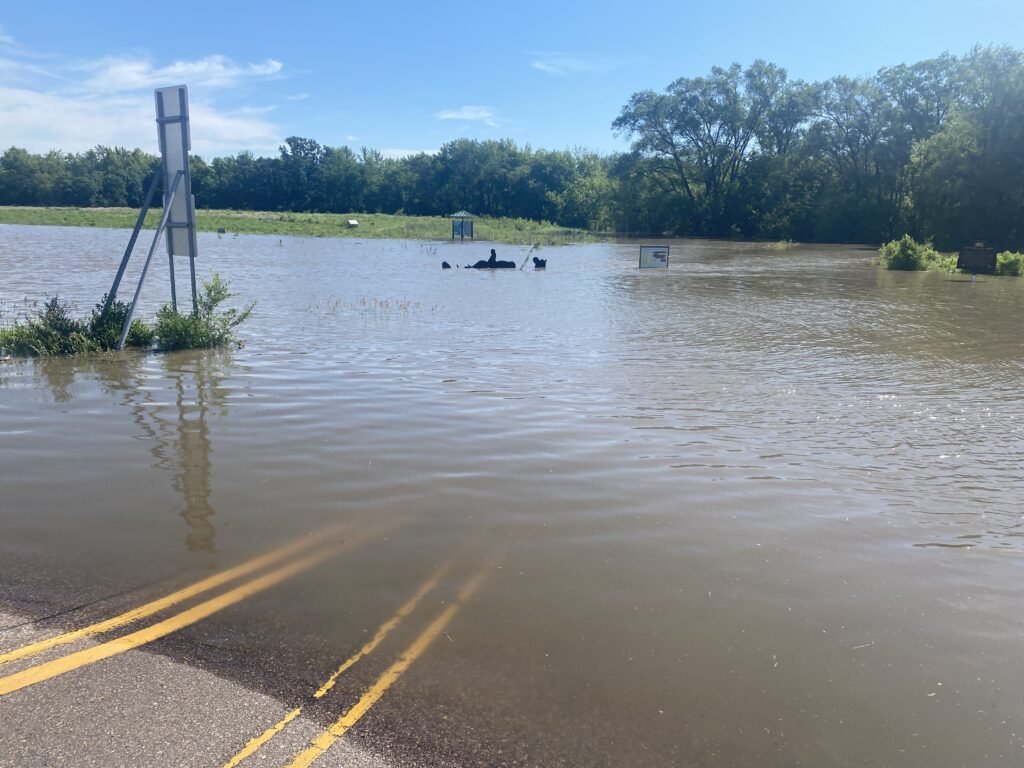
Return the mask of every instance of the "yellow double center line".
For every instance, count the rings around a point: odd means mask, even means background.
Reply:
[[[445,629],[467,600],[474,594],[490,573],[493,566],[487,565],[477,571],[459,592],[457,599],[436,617],[433,621],[406,650],[363,694],[359,700],[290,763],[286,768],[307,768],[361,719],[412,664],[418,658],[422,655],[433,642]]]
[[[146,644],[199,621],[223,609],[311,568],[348,548],[362,544],[393,528],[393,524],[385,524],[372,530],[326,546],[286,565],[276,569],[149,627],[87,649],[27,669],[0,679],[0,696],[4,695]],[[184,593],[198,594],[197,588],[206,584],[199,592],[213,588],[208,582],[219,579],[218,584],[228,580],[227,574],[235,571],[234,578],[241,572],[248,573],[261,566],[254,564],[260,560],[264,566],[310,546],[304,541],[288,545],[167,597],[136,609],[147,616],[157,611],[152,606],[176,597],[173,602],[179,602],[187,597]],[[30,646],[31,653],[21,653],[22,657],[46,650],[37,646],[50,647],[121,625],[140,617],[135,611],[130,612],[105,622]],[[76,636],[65,640],[69,634]]]
[[[340,675],[378,647],[383,640],[414,610],[423,597],[433,590],[451,569],[455,561],[454,556],[438,567],[427,581],[422,584],[415,594],[404,603],[385,623],[380,626],[372,639],[362,646],[360,650],[342,663],[313,695],[314,699],[319,699],[332,689]],[[265,744],[301,713],[302,706],[293,709],[278,722],[247,743],[244,748],[232,757],[222,768],[234,768]]]
[[[321,543],[326,539],[336,536],[340,530],[341,526],[333,526],[314,535],[301,538],[165,596],[106,620],[0,654],[0,665],[19,659],[36,655],[52,648],[90,636],[104,633],[155,614],[183,601],[273,564]]]
[[[348,731],[384,694],[444,630],[465,603],[477,590],[490,573],[494,566],[489,564],[477,571],[460,590],[455,601],[443,610],[392,665],[366,690],[356,704],[348,710],[329,728],[311,742],[309,746],[296,756],[288,768],[302,768],[308,766]],[[451,569],[458,558],[454,556],[436,569],[429,579],[378,629],[374,637],[355,654],[342,663],[313,695],[315,699],[322,698],[335,684],[340,675],[378,647],[391,631],[416,608],[421,599],[432,591]],[[257,737],[249,741],[243,748],[224,764],[221,768],[235,768],[279,733],[303,711],[301,706],[291,710],[280,720]]]

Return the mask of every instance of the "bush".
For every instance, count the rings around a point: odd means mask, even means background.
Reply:
[[[58,296],[53,296],[43,307],[35,318],[29,318],[24,325],[17,323],[9,329],[0,330],[0,345],[14,355],[23,356],[58,355],[77,354],[99,350],[99,346],[91,339],[86,323],[71,317],[69,305],[60,301]]]
[[[88,329],[91,336],[101,349],[108,350],[116,349],[130,305],[126,302],[114,300],[107,306],[107,293],[94,308],[89,322]],[[153,333],[141,320],[134,319],[130,327],[126,340],[126,347],[142,347],[151,345]]]
[[[9,328],[0,329],[0,348],[18,356],[46,356],[80,354],[116,349],[129,308],[127,303],[114,300],[108,305],[105,297],[94,307],[88,322],[71,317],[69,305],[54,297],[47,302],[36,318],[30,318],[23,324],[17,322]],[[197,298],[198,314],[180,315],[167,304],[158,311],[156,328],[152,330],[139,320],[133,320],[125,342],[127,347],[145,347],[151,345],[155,334],[159,336],[161,349],[207,348],[227,345],[235,341],[233,329],[249,316],[256,303],[241,309],[219,310],[220,305],[232,296],[227,285],[215,272],[211,280],[203,283],[203,289]]]
[[[956,256],[943,254],[937,251],[929,245],[918,243],[911,237],[905,234],[902,238],[885,243],[880,249],[879,263],[888,270],[921,271],[925,270],[951,272],[955,270]]]
[[[16,356],[52,356],[82,354],[115,349],[128,311],[128,305],[114,300],[104,313],[105,298],[95,307],[88,322],[73,318],[70,313],[70,306],[55,296],[46,302],[36,318],[29,318],[25,324],[16,323],[9,329],[0,329],[0,346]],[[142,322],[134,320],[126,340],[126,346],[146,346],[151,343],[152,333]]]
[[[203,281],[203,287],[197,298],[198,313],[186,315],[179,314],[166,304],[158,311],[154,332],[161,350],[171,350],[193,348],[209,348],[228,345],[236,341],[232,330],[249,316],[256,303],[251,304],[242,310],[232,309],[219,311],[220,304],[234,296],[229,290],[229,284],[221,280],[215,272],[210,281]]]
[[[997,260],[994,274],[1005,276],[1021,276],[1024,272],[1024,253],[1005,251],[997,254]]]

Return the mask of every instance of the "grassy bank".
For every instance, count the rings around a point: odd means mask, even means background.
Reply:
[[[431,240],[447,240],[451,233],[451,222],[443,217],[437,217],[352,213],[339,214],[241,211],[225,210],[197,210],[197,225],[200,231],[251,234]],[[138,214],[138,209],[0,206],[0,224],[16,224],[116,228],[133,228]],[[534,244],[551,245],[590,241],[598,238],[583,230],[567,229],[549,223],[518,219],[495,219],[483,217],[475,221],[475,239],[517,244]],[[154,229],[158,225],[160,212],[153,209],[147,217],[147,228]],[[346,224],[349,219],[358,220],[359,226],[352,229]]]

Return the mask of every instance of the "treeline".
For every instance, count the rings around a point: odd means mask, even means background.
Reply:
[[[1024,242],[1024,57],[1020,50],[1001,48],[976,48],[962,58],[946,55],[914,64],[885,68],[869,79],[839,77],[814,85],[788,79],[786,71],[760,60],[749,67],[714,68],[707,77],[678,79],[662,93],[647,91],[634,94],[614,123],[615,129],[633,138],[633,153],[619,158],[613,178],[634,188],[632,215],[636,229],[670,224],[677,232],[786,238],[807,241],[880,242],[908,233],[947,249],[982,239],[997,247],[1019,249]]]
[[[189,165],[197,207],[267,211],[401,213],[413,215],[442,215],[463,209],[482,215],[523,218],[559,223],[568,227],[604,230],[615,227],[609,215],[615,187],[607,175],[612,159],[583,151],[550,151],[519,147],[511,140],[485,141],[458,140],[445,144],[437,154],[419,154],[399,159],[387,158],[375,150],[326,147],[309,138],[289,137],[276,157],[257,157],[247,152],[208,161],[194,154]],[[40,156],[13,147],[0,156],[0,205],[79,206],[141,206],[153,175],[159,172],[159,158],[141,151],[101,146],[78,155],[55,151]]]
[[[206,161],[193,157],[193,189],[200,207],[263,210],[402,213],[440,216],[462,208],[481,215],[519,217],[602,231],[876,243],[908,233],[947,249],[980,239],[1000,248],[1024,249],[1024,52],[998,46],[883,69],[871,78],[835,77],[819,84],[789,79],[786,70],[764,61],[713,69],[705,77],[677,79],[664,90],[634,93],[611,127],[632,142],[631,152],[605,156],[585,151],[540,151],[509,141],[452,141],[435,153],[392,159],[374,150],[329,147],[299,136],[287,139],[276,158],[245,153]],[[138,150],[99,147],[84,153],[34,155],[13,147],[0,157],[0,205],[139,206],[159,160]]]

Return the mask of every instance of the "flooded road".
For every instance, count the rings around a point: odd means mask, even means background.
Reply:
[[[673,241],[670,270],[636,270],[639,242],[546,248],[547,271],[441,271],[485,257],[491,245],[200,235],[199,275],[217,270],[256,310],[241,330],[245,349],[0,363],[0,607],[54,635],[98,622],[301,540],[310,548],[266,567],[293,570],[141,645],[270,695],[327,728],[373,690],[381,693],[343,737],[396,764],[624,766],[1018,766],[1024,759],[1024,430],[1024,280],[884,272],[867,249],[805,245],[778,252],[753,244]],[[110,285],[127,232],[0,225],[0,300],[9,313],[57,289],[85,313]],[[261,732],[218,733],[223,749],[203,764],[222,766]],[[144,315],[167,298],[166,264],[157,264],[146,285]],[[48,678],[0,699],[6,723],[22,697],[60,682]],[[387,632],[319,698],[312,693],[387,627]],[[527,249],[497,245],[498,257],[523,262]],[[348,541],[343,552],[328,551],[338,526]],[[101,676],[115,658],[73,673]],[[0,655],[19,644],[0,629]],[[146,623],[102,632],[114,639]]]

